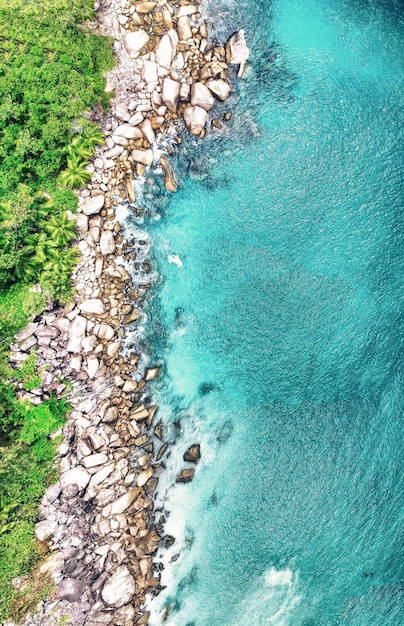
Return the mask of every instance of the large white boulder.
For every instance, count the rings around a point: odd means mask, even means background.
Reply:
[[[125,45],[128,52],[133,56],[137,56],[141,49],[145,46],[149,39],[147,33],[142,30],[138,30],[133,32],[128,33],[125,37]]]
[[[142,74],[143,74],[143,79],[146,83],[148,87],[148,91],[151,92],[154,90],[157,85],[158,81],[158,68],[157,64],[153,61],[149,60],[145,60],[144,62]]]
[[[101,234],[100,241],[100,251],[103,256],[106,256],[115,252],[116,245],[113,233],[110,231],[105,231]]]
[[[82,341],[85,336],[86,332],[87,324],[87,319],[79,315],[74,318],[72,322],[68,332],[69,336],[69,340],[66,349],[69,352],[76,353],[80,353],[82,349]]]
[[[103,587],[101,594],[103,601],[108,605],[118,608],[130,603],[135,594],[136,590],[135,580],[129,570],[125,565],[121,565],[113,573]]]
[[[87,216],[97,214],[102,209],[104,205],[105,199],[104,195],[97,195],[99,196],[85,198],[82,202],[81,205],[82,212]]]
[[[192,84],[191,91],[191,105],[194,107],[200,107],[208,111],[213,107],[214,103],[214,98],[211,92],[206,85],[200,82]]]
[[[224,101],[229,95],[231,88],[229,84],[225,80],[219,79],[213,79],[206,82],[210,90],[219,100]]]
[[[147,166],[151,166],[153,162],[153,153],[151,149],[134,149],[131,154],[134,161],[142,164]]]
[[[89,482],[91,477],[89,473],[82,466],[78,466],[66,471],[62,473],[60,477],[60,482],[63,492],[69,487],[73,485],[77,485],[78,489],[82,490],[86,488]]]
[[[199,135],[205,126],[207,119],[207,111],[199,106],[192,106],[185,109],[184,114],[184,120],[187,127],[190,132],[195,135]]]
[[[178,42],[178,36],[175,30],[171,29],[162,37],[156,49],[155,54],[156,61],[160,66],[164,68],[169,69],[173,60],[176,55]]]
[[[170,111],[174,112],[176,111],[181,85],[180,83],[167,77],[163,80],[162,99],[164,103]]]
[[[78,305],[79,309],[83,312],[89,314],[101,315],[105,312],[105,308],[104,304],[102,300],[98,298],[91,298],[84,301]]]
[[[188,16],[183,16],[178,18],[177,27],[180,42],[181,41],[185,41],[192,38],[192,33],[190,23]]]
[[[136,139],[140,138],[139,135],[139,130],[135,127],[129,124],[122,124],[117,127],[113,133],[112,138],[115,142],[116,137],[123,137],[127,139]]]
[[[244,31],[242,29],[230,37],[230,38],[226,44],[226,59],[228,63],[233,64],[242,64],[248,59],[249,55],[249,49],[246,44]]]

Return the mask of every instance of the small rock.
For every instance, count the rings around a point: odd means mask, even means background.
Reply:
[[[102,453],[95,453],[97,454],[92,454],[89,456],[84,457],[81,462],[84,467],[87,468],[91,468],[96,467],[100,465],[103,465],[108,462],[108,457],[106,454]]]
[[[179,483],[188,483],[192,481],[194,476],[195,470],[196,469],[182,469],[184,470],[180,471],[176,478],[176,482]]]
[[[110,505],[111,509],[110,514],[115,515],[121,514],[126,511],[139,496],[141,493],[141,488],[136,488],[129,490],[114,502]]]
[[[69,352],[77,353],[81,352],[81,342],[85,336],[87,324],[87,319],[81,316],[77,315],[72,322],[69,331],[69,340],[66,349]]]
[[[177,24],[178,35],[180,41],[185,41],[192,38],[192,32],[188,16],[184,15],[186,16],[179,17]]]
[[[196,463],[200,460],[201,456],[200,451],[200,444],[195,444],[190,446],[183,456],[184,461],[189,462]]]
[[[168,108],[171,112],[176,112],[180,91],[181,85],[180,83],[170,78],[166,77],[163,82],[162,99],[164,103]]]

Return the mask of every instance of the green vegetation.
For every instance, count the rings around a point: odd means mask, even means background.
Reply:
[[[103,143],[103,135],[84,112],[99,104],[106,105],[103,73],[112,66],[112,47],[107,39],[93,34],[78,23],[92,16],[92,0],[0,0],[0,44],[2,51],[0,66],[0,286],[4,288],[17,281],[38,282],[55,298],[65,300],[70,296],[69,279],[77,255],[68,249],[74,237],[74,230],[67,222],[66,209],[75,210],[76,198],[68,188],[80,188],[91,176],[86,167],[97,143]]]
[[[56,440],[50,437],[63,423],[70,406],[64,401],[51,398],[38,407],[16,399],[12,379],[19,381],[27,391],[40,385],[40,377],[36,365],[36,355],[32,354],[17,372],[8,366],[7,350],[15,334],[31,319],[43,311],[49,299],[65,302],[71,297],[70,275],[78,256],[72,245],[76,234],[67,213],[76,211],[77,201],[72,189],[85,185],[90,177],[87,167],[97,145],[105,140],[90,112],[95,107],[106,106],[108,99],[104,91],[105,81],[103,75],[113,62],[111,42],[92,33],[82,23],[93,16],[93,0],[0,0],[0,355],[0,621],[10,616],[17,618],[49,590],[49,579],[29,576],[27,586],[19,593],[11,584],[11,579],[30,573],[40,558],[39,549],[34,540],[34,525],[38,518],[38,503],[46,489],[57,478],[54,464]],[[41,284],[42,292],[30,289],[35,282]]]

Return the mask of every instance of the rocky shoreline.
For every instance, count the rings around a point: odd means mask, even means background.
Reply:
[[[36,537],[51,553],[41,565],[36,575],[50,574],[56,586],[54,595],[41,603],[37,613],[26,618],[24,625],[51,626],[61,624],[79,626],[148,624],[148,613],[143,610],[146,593],[159,593],[159,566],[152,561],[160,542],[173,541],[157,531],[152,500],[168,445],[163,442],[163,430],[155,415],[157,408],[149,398],[147,382],[159,376],[158,366],[138,372],[139,354],[123,351],[123,343],[141,317],[142,300],[149,290],[147,260],[138,257],[139,241],[135,241],[117,220],[117,209],[127,204],[136,212],[135,180],[142,181],[150,168],[163,172],[165,189],[175,191],[177,184],[167,155],[161,156],[161,138],[171,138],[172,147],[181,141],[179,134],[184,126],[194,135],[204,137],[209,114],[216,101],[224,101],[231,92],[228,64],[236,65],[241,77],[248,54],[243,32],[235,33],[225,46],[209,41],[207,25],[201,19],[198,3],[174,2],[139,2],[108,0],[96,3],[97,21],[88,26],[113,38],[117,64],[108,77],[107,90],[115,92],[109,114],[100,121],[107,140],[91,162],[92,181],[78,195],[78,213],[70,217],[76,220],[80,260],[74,272],[75,302],[66,308],[52,309],[17,335],[10,362],[17,367],[35,350],[43,386],[30,392],[18,391],[19,396],[39,404],[52,392],[69,398],[72,408],[59,451],[60,481],[47,490],[40,507],[41,520],[36,526]],[[135,285],[124,264],[137,262],[145,279]],[[188,467],[176,478],[180,482],[192,481],[193,469]],[[193,463],[200,459],[197,445],[183,460]],[[223,120],[210,118],[216,128],[224,127]]]

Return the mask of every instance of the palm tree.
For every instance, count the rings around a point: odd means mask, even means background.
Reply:
[[[71,159],[75,159],[80,157],[83,160],[89,159],[93,156],[94,152],[93,146],[83,137],[77,137],[69,144],[68,151]]]
[[[44,229],[51,239],[59,248],[63,248],[69,244],[75,235],[75,229],[74,222],[70,220],[64,211],[60,215],[56,215],[51,217],[44,226]]]
[[[91,173],[85,168],[88,166],[88,162],[83,161],[80,157],[68,157],[67,168],[63,171],[62,171],[59,178],[62,184],[69,188],[79,188],[85,185],[91,179]]]
[[[98,144],[101,145],[105,143],[105,137],[101,130],[97,125],[93,124],[88,124],[84,130],[82,136],[86,143],[93,148]]]

